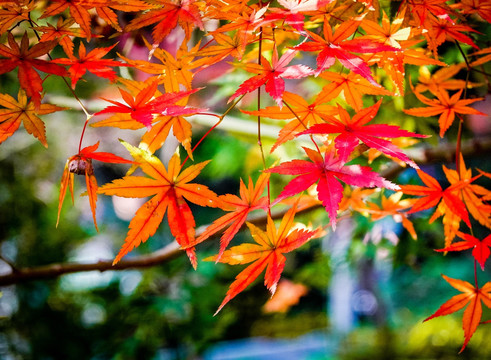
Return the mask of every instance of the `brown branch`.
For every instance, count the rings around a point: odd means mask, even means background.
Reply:
[[[121,270],[152,267],[175,258],[183,253],[176,241],[174,241],[161,249],[149,254],[123,260],[113,266],[111,260],[100,260],[96,262],[88,263],[59,263],[35,267],[16,268],[11,273],[0,275],[0,286],[5,286],[29,281],[54,278],[66,274],[90,271],[117,271]],[[453,162],[455,154],[455,147],[451,144],[445,144],[437,147],[424,149],[420,148],[409,151],[410,155],[415,161],[421,165],[439,162]],[[491,137],[480,140],[473,139],[463,143],[461,151],[464,157],[479,156],[491,152]],[[405,169],[394,163],[380,174],[386,178],[392,179]],[[252,217],[248,220],[255,224],[265,224],[267,217],[266,215]],[[280,218],[285,214],[286,210],[273,212],[272,218]],[[318,205],[302,210],[302,212],[308,212],[321,207]],[[205,230],[206,226],[197,229],[197,236]]]

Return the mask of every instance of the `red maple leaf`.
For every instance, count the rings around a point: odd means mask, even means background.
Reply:
[[[491,253],[490,249],[491,243],[491,234],[481,240],[469,234],[462,233],[458,230],[457,235],[461,238],[465,240],[463,241],[456,242],[444,248],[435,250],[439,252],[454,251],[460,251],[469,249],[473,248],[472,254],[475,259],[481,266],[482,270],[484,270],[484,266],[486,261]]]
[[[105,78],[113,82],[116,78],[116,72],[110,67],[119,66],[130,66],[111,59],[102,59],[102,57],[106,56],[108,52],[116,46],[116,44],[112,46],[104,48],[96,48],[92,50],[87,54],[84,44],[81,41],[79,49],[79,57],[77,58],[72,54],[68,54],[68,58],[59,58],[52,61],[55,63],[69,66],[68,70],[71,80],[73,90],[80,78],[88,71],[97,76]]]
[[[9,31],[8,36],[8,41],[10,48],[0,43],[0,55],[7,59],[0,59],[0,74],[8,73],[18,67],[18,77],[20,85],[32,99],[35,105],[39,107],[41,100],[41,93],[43,90],[42,83],[43,81],[35,69],[48,73],[62,76],[66,76],[66,70],[61,66],[48,61],[37,59],[36,58],[49,53],[58,43],[56,40],[52,41],[40,42],[29,49],[29,41],[26,32],[23,36],[20,47],[16,42],[13,35]]]
[[[109,113],[130,114],[133,119],[138,121],[143,124],[149,129],[151,128],[153,119],[155,114],[173,116],[194,114],[197,112],[205,111],[205,109],[194,108],[176,105],[176,102],[186,97],[199,90],[197,89],[172,93],[166,93],[153,98],[157,90],[158,83],[156,80],[151,82],[134,98],[131,94],[119,88],[122,97],[127,105],[113,100],[104,99],[115,106],[109,106],[95,114],[96,115]]]
[[[295,160],[283,163],[278,166],[268,169],[266,171],[280,174],[299,175],[288,183],[275,201],[275,203],[306,190],[315,183],[317,183],[318,198],[322,203],[328,212],[333,228],[335,228],[337,213],[341,201],[343,197],[343,186],[339,180],[347,184],[363,187],[382,187],[398,191],[399,187],[375,173],[368,167],[357,165],[345,165],[346,160],[344,160],[336,154],[333,148],[328,148],[324,157],[318,152],[304,147],[305,152],[311,161],[301,160]]]
[[[367,79],[370,83],[376,86],[380,86],[372,77],[370,69],[363,59],[352,53],[374,53],[382,51],[397,51],[401,50],[366,39],[359,39],[345,40],[355,32],[361,22],[352,20],[344,22],[333,32],[328,22],[324,22],[324,38],[312,32],[308,32],[309,37],[314,41],[303,43],[295,47],[296,50],[309,51],[320,51],[317,57],[317,69],[315,74],[318,75],[323,71],[329,68],[334,64],[336,59],[345,67]]]
[[[376,104],[367,108],[360,110],[351,118],[346,110],[338,105],[340,119],[339,120],[331,116],[325,116],[331,123],[317,124],[298,134],[327,134],[340,133],[335,139],[335,146],[341,158],[346,161],[356,146],[361,142],[370,147],[378,150],[385,154],[396,158],[408,164],[414,168],[418,168],[418,166],[388,140],[382,139],[383,138],[413,137],[424,138],[428,136],[418,134],[401,129],[395,125],[379,124],[365,125],[374,118],[383,100],[379,100]]]
[[[92,165],[92,160],[95,160],[110,163],[133,163],[132,161],[122,158],[111,153],[103,152],[97,152],[99,141],[95,144],[81,149],[79,153],[67,159],[61,181],[59,200],[58,214],[56,226],[58,226],[61,211],[67,189],[69,187],[72,199],[72,204],[74,201],[73,190],[74,174],[85,175],[86,184],[87,188],[87,192],[92,213],[95,227],[98,230],[96,219],[96,213],[97,191],[98,187],[94,172]]]
[[[241,84],[237,90],[228,101],[229,102],[240,96],[253,91],[261,86],[265,84],[265,89],[281,108],[282,104],[282,98],[285,88],[285,84],[283,79],[299,79],[314,74],[313,70],[307,66],[303,65],[297,65],[287,66],[293,59],[298,51],[292,50],[287,50],[278,60],[278,54],[275,46],[273,52],[271,65],[265,58],[261,56],[261,64],[249,64],[246,68],[248,71],[258,73],[259,75],[252,77]]]
[[[219,307],[215,315],[232,299],[248,286],[266,269],[264,285],[274,294],[282,273],[286,260],[284,254],[292,251],[303,245],[318,233],[317,231],[309,231],[302,229],[298,229],[292,230],[293,222],[296,210],[296,205],[285,214],[278,229],[268,214],[266,233],[252,224],[247,223],[253,238],[257,244],[245,243],[231,248],[225,251],[219,261],[217,256],[206,258],[205,261],[217,261],[233,265],[240,264],[252,263],[236,276],[236,280],[231,284],[226,296]]]

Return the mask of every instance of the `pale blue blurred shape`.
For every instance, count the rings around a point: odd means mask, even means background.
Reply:
[[[262,337],[245,339],[219,343],[206,351],[203,355],[203,360],[310,360],[331,359],[334,351],[334,343],[330,341],[325,331],[316,331],[299,337],[290,339],[271,339]]]

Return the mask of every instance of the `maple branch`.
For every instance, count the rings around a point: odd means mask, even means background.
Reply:
[[[161,249],[149,254],[123,260],[112,266],[113,260],[100,260],[89,263],[58,263],[35,267],[29,267],[19,268],[12,264],[9,264],[13,270],[11,273],[0,275],[0,286],[6,286],[29,281],[47,279],[53,279],[65,274],[93,271],[117,271],[129,269],[146,268],[158,265],[171,260],[185,253],[175,241]],[[450,144],[445,144],[437,147],[424,149],[420,148],[409,151],[411,157],[421,165],[439,162],[452,162],[455,154],[455,147]],[[481,140],[470,140],[462,144],[461,152],[465,157],[477,156],[487,153],[491,150],[491,138],[486,138]],[[379,174],[389,180],[394,178],[405,169],[395,163],[393,164]],[[267,220],[267,215],[263,214],[258,216],[250,217],[247,221],[257,225],[265,224]],[[288,209],[272,212],[272,219],[282,218]],[[320,204],[303,209],[297,213],[306,213],[322,207]],[[196,229],[196,237],[198,237],[207,227],[206,225]]]

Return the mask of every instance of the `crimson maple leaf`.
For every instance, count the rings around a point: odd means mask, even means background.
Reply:
[[[238,232],[244,224],[250,212],[259,209],[266,209],[269,205],[267,197],[260,197],[269,181],[269,174],[262,173],[254,186],[250,177],[247,188],[241,178],[240,185],[240,197],[230,194],[220,196],[221,206],[225,209],[232,212],[225,215],[214,221],[196,240],[196,244],[200,243],[216,233],[227,227],[222,236],[220,242],[220,249],[217,258],[218,262],[226,248],[232,239]]]
[[[236,276],[236,279],[230,286],[226,296],[219,307],[215,315],[232,299],[248,286],[266,269],[264,285],[274,294],[282,273],[286,260],[283,254],[293,251],[304,244],[317,234],[317,231],[310,231],[302,229],[292,229],[296,209],[295,205],[285,214],[278,229],[276,227],[270,215],[268,215],[266,233],[249,222],[247,225],[256,244],[246,243],[231,248],[225,251],[218,261],[218,255],[207,258],[204,261],[217,261],[233,265],[252,263]]]
[[[370,83],[376,86],[380,86],[372,77],[370,69],[363,59],[352,53],[374,53],[382,51],[397,51],[401,50],[391,46],[385,45],[366,39],[359,39],[345,40],[355,32],[361,22],[357,21],[345,21],[333,32],[328,22],[324,22],[324,38],[312,32],[308,32],[309,37],[314,41],[303,43],[295,47],[296,50],[309,51],[320,51],[317,57],[317,65],[316,76],[333,65],[336,59],[345,67],[367,79]]]
[[[205,111],[205,109],[201,109],[176,105],[176,102],[186,97],[199,90],[197,89],[172,93],[166,93],[153,98],[159,83],[155,80],[150,82],[147,86],[140,91],[135,98],[129,93],[119,88],[122,97],[127,105],[113,100],[104,99],[115,106],[109,106],[93,115],[97,115],[111,113],[126,114],[130,114],[133,119],[138,121],[143,124],[149,129],[151,129],[153,119],[155,114],[173,116],[194,114],[197,112]]]
[[[348,158],[360,141],[371,148],[376,149],[387,155],[394,157],[408,164],[414,168],[418,168],[418,166],[388,140],[382,139],[383,138],[413,137],[424,138],[428,136],[418,134],[401,129],[395,125],[379,124],[365,125],[374,118],[383,100],[379,100],[376,104],[367,108],[360,110],[351,118],[346,110],[338,105],[340,119],[339,120],[331,116],[326,117],[331,123],[317,124],[298,134],[298,136],[304,134],[327,134],[340,133],[335,139],[335,146],[342,160],[346,162]]]
[[[278,166],[268,169],[265,171],[287,175],[299,175],[290,181],[276,199],[274,203],[277,203],[286,198],[294,195],[306,190],[315,183],[317,183],[318,198],[322,203],[329,215],[333,228],[335,228],[338,207],[343,197],[343,186],[338,180],[351,185],[363,187],[381,187],[393,190],[398,190],[399,186],[394,184],[375,173],[368,167],[357,165],[345,165],[346,160],[337,155],[333,148],[328,148],[324,157],[318,152],[304,147],[304,150],[311,161],[301,160],[295,160],[283,163]]]
[[[455,295],[446,302],[432,315],[423,321],[427,321],[436,317],[447,315],[457,311],[468,305],[464,312],[463,317],[464,342],[460,352],[464,350],[467,344],[476,330],[480,322],[482,315],[482,307],[481,300],[489,308],[491,308],[491,282],[487,282],[483,287],[479,288],[474,286],[468,282],[461,280],[450,278],[444,275],[441,276],[454,288],[462,292],[462,294]]]
[[[36,58],[49,53],[58,43],[56,40],[52,41],[40,42],[29,49],[29,41],[26,32],[23,36],[20,47],[16,42],[13,35],[9,32],[7,36],[10,48],[0,43],[0,55],[7,59],[0,59],[0,74],[7,73],[18,67],[18,77],[20,85],[32,99],[35,105],[39,107],[41,100],[41,93],[43,90],[41,76],[33,69],[37,69],[44,72],[61,76],[66,76],[66,70],[61,66],[48,61],[37,59]]]
[[[261,65],[257,64],[248,64],[246,69],[251,72],[260,74],[247,80],[240,85],[238,90],[230,98],[228,102],[240,96],[253,91],[261,86],[265,84],[265,89],[281,108],[282,106],[282,98],[285,88],[285,84],[283,79],[299,79],[314,74],[313,70],[307,66],[303,65],[297,65],[287,66],[293,59],[298,51],[292,50],[287,50],[279,60],[276,46],[273,51],[272,60],[271,64],[261,55]]]
[[[132,161],[122,158],[111,153],[103,152],[97,152],[99,141],[95,144],[84,148],[79,151],[79,153],[67,159],[61,181],[58,212],[56,227],[58,225],[61,211],[67,189],[69,187],[72,199],[72,204],[74,201],[73,188],[74,174],[85,175],[86,184],[87,188],[87,192],[92,213],[95,227],[98,230],[96,219],[96,213],[97,191],[98,187],[92,164],[92,160],[95,160],[110,163],[133,163]]]
[[[153,235],[161,223],[166,212],[171,232],[176,238],[176,240],[185,250],[192,264],[196,269],[197,261],[194,247],[190,246],[195,240],[195,223],[193,215],[186,200],[201,206],[217,207],[220,202],[216,194],[205,186],[189,182],[196,178],[209,161],[190,166],[183,170],[178,154],[174,154],[169,162],[167,169],[158,158],[147,151],[133,146],[122,141],[142,171],[150,177],[129,175],[102,186],[98,192],[107,195],[113,195],[132,198],[154,196],[139,208],[129,225],[129,230],[124,244],[113,262],[115,264],[120,261],[122,257]]]
[[[124,64],[118,61],[107,59],[102,59],[102,57],[106,56],[108,52],[116,46],[116,44],[105,48],[96,48],[87,53],[84,45],[81,41],[79,48],[79,57],[77,58],[72,53],[68,54],[68,58],[60,58],[53,60],[53,63],[69,66],[68,72],[70,76],[73,90],[80,78],[88,71],[94,74],[94,75],[108,79],[112,81],[116,80],[116,72],[110,67],[119,66],[129,66],[128,64]]]
[[[439,252],[454,251],[460,251],[469,249],[473,248],[472,254],[475,259],[481,266],[482,270],[484,270],[484,266],[486,261],[491,253],[490,249],[491,243],[491,234],[481,240],[469,234],[467,234],[457,231],[457,235],[465,241],[456,242],[444,248],[435,250]]]

